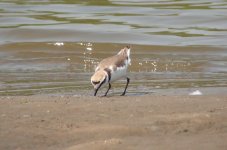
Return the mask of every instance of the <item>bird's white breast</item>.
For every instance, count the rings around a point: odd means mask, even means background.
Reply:
[[[127,67],[125,66],[123,67],[117,67],[117,69],[111,73],[111,78],[110,82],[112,82],[117,80],[126,76],[127,72]]]
[[[111,78],[110,82],[113,82],[119,79],[127,76],[128,61],[126,59],[125,64],[125,65],[121,67],[117,67],[116,70],[113,70],[113,68],[111,65],[110,68],[112,70],[111,74]]]

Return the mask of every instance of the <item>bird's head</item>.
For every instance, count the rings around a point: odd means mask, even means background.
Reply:
[[[93,86],[95,91],[94,92],[94,96],[96,96],[97,92],[101,87],[103,85],[107,83],[107,73],[103,70],[99,70],[95,72],[91,78],[91,83]]]

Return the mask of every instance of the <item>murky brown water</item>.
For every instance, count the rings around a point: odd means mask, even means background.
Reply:
[[[87,95],[92,95],[92,88],[90,84],[90,77],[99,61],[104,58],[117,53],[119,49],[129,44],[132,48],[132,65],[129,69],[130,73],[131,83],[128,90],[128,95],[142,95],[148,93],[159,93],[166,94],[168,90],[172,89],[172,94],[185,93],[181,91],[189,92],[198,89],[215,89],[222,93],[227,91],[227,0],[206,0],[202,1],[190,0],[177,1],[171,0],[164,1],[160,0],[151,1],[147,0],[138,1],[130,0],[114,0],[110,1],[102,0],[95,0],[87,1],[73,0],[38,1],[26,0],[22,1],[16,0],[5,0],[0,2],[0,95],[60,94]],[[125,82],[124,80],[115,83],[111,92],[118,95],[123,89]]]

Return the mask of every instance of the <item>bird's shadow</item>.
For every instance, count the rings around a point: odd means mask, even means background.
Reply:
[[[148,91],[150,92],[128,92],[124,95],[120,95],[123,93],[119,92],[116,92],[107,94],[106,96],[104,95],[97,96],[97,97],[104,98],[109,98],[119,96],[119,97],[123,97],[127,96],[125,97],[130,96],[141,96],[151,94],[156,92]]]

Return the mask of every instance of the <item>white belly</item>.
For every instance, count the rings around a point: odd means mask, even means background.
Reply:
[[[116,70],[112,72],[111,77],[110,83],[111,82],[113,82],[121,78],[126,77],[127,73],[127,67],[126,66],[124,67],[120,67],[116,69]]]

